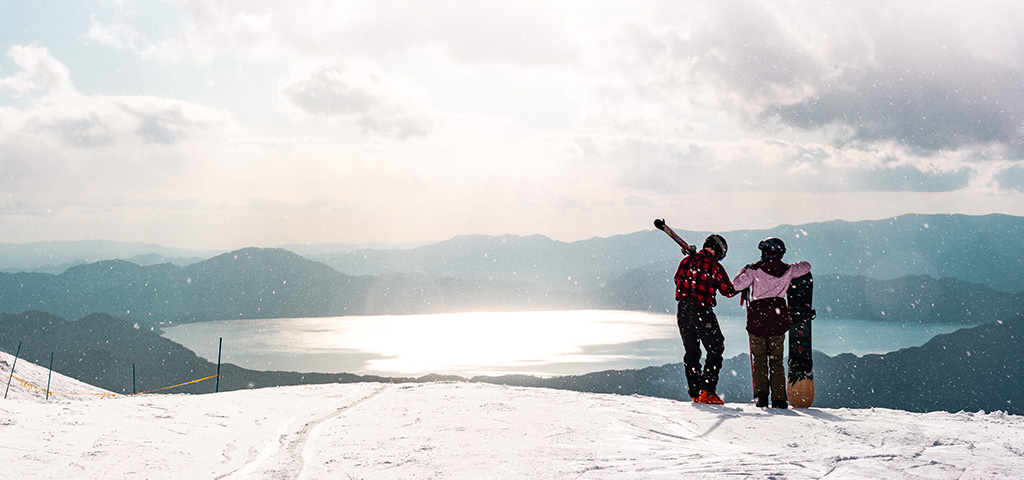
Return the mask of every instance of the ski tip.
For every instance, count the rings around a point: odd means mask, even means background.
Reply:
[[[665,225],[665,223],[664,219],[655,219],[654,222],[654,226],[659,230],[663,230]]]

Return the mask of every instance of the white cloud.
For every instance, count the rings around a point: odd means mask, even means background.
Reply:
[[[712,136],[726,129],[740,129],[761,135],[777,126],[814,132],[834,142],[897,142],[923,152],[1003,143],[1010,152],[1024,149],[1023,105],[1024,59],[1020,49],[1024,36],[1011,20],[1024,12],[1016,2],[981,1],[968,5],[955,1],[849,2],[834,4],[805,0],[742,0],[716,3],[647,1],[626,7],[609,2],[575,2],[442,0],[435,2],[336,2],[309,0],[285,5],[279,2],[230,0],[223,2],[180,2],[182,26],[176,34],[140,44],[136,29],[111,26],[94,34],[112,45],[130,45],[141,54],[168,59],[209,61],[225,54],[301,61],[311,58],[368,58],[391,78],[401,72],[435,93],[445,88],[440,71],[464,72],[512,65],[499,74],[526,82],[525,70],[543,68],[554,85],[576,74],[566,91],[592,104],[561,116],[586,115],[586,127],[641,130],[688,136]],[[419,123],[404,105],[379,124],[382,114],[360,117],[366,131],[416,131]],[[472,86],[494,98],[503,93],[481,84]],[[425,58],[435,63],[431,79],[424,78]],[[564,108],[579,108],[580,104],[568,101]]]
[[[4,205],[112,206],[126,204],[144,205],[157,199],[178,200],[192,188],[197,165],[210,166],[208,152],[236,128],[230,114],[193,103],[147,96],[81,95],[72,85],[70,69],[40,47],[15,47],[10,50],[21,71],[13,76],[28,79],[36,88],[28,92],[19,108],[0,108],[0,148],[3,152],[3,174],[0,183],[8,196]]]
[[[206,139],[216,132],[223,132],[233,128],[233,119],[225,113],[185,102],[149,97],[108,96],[86,97],[81,95],[64,97],[58,102],[40,101],[30,108],[19,111],[8,111],[5,116],[9,128],[4,132],[12,138],[34,139],[55,149],[71,147],[86,148],[97,147],[140,146],[156,144],[166,145]]]
[[[995,18],[995,25],[1005,27],[1004,18],[1019,18],[1023,8],[1012,2],[985,2],[968,6],[949,2],[831,3],[798,0],[780,3],[761,0],[742,0],[671,12],[666,17],[633,19],[628,29],[621,30],[620,61],[636,78],[635,89],[641,98],[669,100],[685,111],[704,105],[728,110],[747,122],[748,129],[775,122],[811,131],[847,133],[833,141],[893,141],[924,150],[954,149],[997,142],[1016,150],[1023,148],[1024,102],[1024,68],[1020,49],[1024,36],[1019,29],[999,28],[984,33],[985,44],[972,31],[961,28],[961,18],[969,18],[973,27],[984,28],[979,19]]]
[[[420,137],[428,134],[433,127],[434,120],[430,110],[429,95],[407,82],[391,77],[369,64],[351,61],[341,63],[321,64],[295,70],[281,88],[283,108],[287,111],[298,115],[352,120],[365,132],[396,138]]]
[[[135,41],[135,34],[133,29],[126,24],[122,23],[117,25],[109,26],[97,20],[96,14],[90,15],[90,28],[86,37],[103,45],[119,49],[131,49]]]
[[[25,46],[14,45],[9,49],[8,54],[22,71],[10,77],[0,80],[0,85],[13,90],[17,93],[23,94],[41,91],[46,94],[55,95],[75,94],[75,88],[71,80],[69,69],[50,55],[49,51],[45,48],[33,45]]]

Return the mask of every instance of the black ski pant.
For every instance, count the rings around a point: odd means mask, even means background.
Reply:
[[[701,390],[706,390],[709,394],[716,393],[719,376],[723,361],[724,345],[724,336],[712,307],[699,304],[690,299],[684,298],[678,302],[677,321],[684,348],[684,356],[683,360],[689,395],[692,399],[698,397]],[[707,353],[703,369],[701,364],[701,344]]]

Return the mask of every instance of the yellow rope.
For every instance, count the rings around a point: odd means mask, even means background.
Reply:
[[[181,386],[187,385],[200,382],[206,380],[220,376],[215,374],[210,376],[195,380],[183,383],[176,385],[151,390],[137,393],[138,394],[150,393],[163,390],[174,388]]]

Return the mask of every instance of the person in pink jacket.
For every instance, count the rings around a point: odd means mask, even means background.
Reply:
[[[773,237],[761,241],[758,247],[761,252],[761,261],[742,268],[733,281],[736,290],[747,290],[742,297],[750,299],[747,305],[747,325],[751,354],[751,364],[754,392],[758,407],[768,407],[769,393],[773,408],[788,408],[785,371],[783,360],[786,333],[790,326],[790,319],[786,298],[786,293],[792,279],[807,274],[812,266],[804,261],[788,264],[781,261],[785,251],[785,244],[781,239]]]

